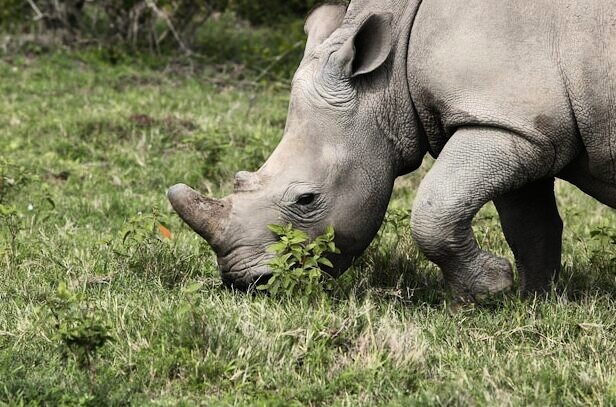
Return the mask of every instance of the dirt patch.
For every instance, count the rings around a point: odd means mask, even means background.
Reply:
[[[145,114],[134,114],[129,117],[128,120],[133,123],[139,126],[144,127],[151,127],[156,124],[157,120]]]
[[[155,118],[146,114],[133,114],[128,119],[131,123],[140,128],[147,128],[160,127],[165,132],[171,135],[177,136],[193,132],[199,129],[199,126],[193,121],[172,116],[168,116],[162,119]]]
[[[117,91],[121,92],[132,87],[140,87],[161,86],[165,83],[165,79],[154,76],[127,75],[120,75],[117,79],[113,81],[112,88]]]

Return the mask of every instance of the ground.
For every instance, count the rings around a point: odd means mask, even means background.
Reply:
[[[167,187],[181,181],[218,197],[231,190],[234,171],[257,169],[279,141],[285,120],[289,83],[252,84],[235,82],[232,70],[169,65],[165,69],[133,61],[106,63],[88,53],[5,57],[0,63],[0,304],[0,403],[17,404],[292,405],[616,405],[616,213],[563,182],[558,184],[558,202],[565,222],[564,267],[560,281],[550,298],[522,301],[513,293],[484,304],[452,312],[439,272],[419,253],[411,239],[408,210],[425,168],[398,181],[385,226],[369,250],[340,281],[338,289],[311,301],[287,300],[233,292],[221,286],[210,248],[174,215],[164,196]],[[492,205],[481,211],[474,225],[481,246],[512,259]]]

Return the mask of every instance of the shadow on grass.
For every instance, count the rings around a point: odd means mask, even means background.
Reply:
[[[411,306],[423,305],[438,306],[451,299],[439,269],[424,256],[415,245],[411,238],[410,222],[406,211],[389,211],[382,229],[366,252],[343,278],[341,285],[361,296],[369,292],[384,298],[394,299]],[[481,308],[487,310],[499,310],[510,300],[538,300],[543,301],[565,296],[569,301],[582,302],[590,297],[605,296],[616,299],[616,261],[611,246],[592,251],[588,255],[577,259],[574,265],[564,265],[562,271],[553,291],[549,294],[521,299],[519,291],[519,277],[516,271],[514,285],[511,290],[481,302]],[[490,250],[498,249],[498,241],[489,247]]]
[[[584,264],[577,264],[573,267],[567,266],[563,268],[558,282],[556,286],[556,291],[565,295],[570,301],[581,302],[590,295],[608,296],[616,300],[616,267],[606,259],[595,258]]]
[[[428,262],[417,249],[408,247],[389,252],[387,247],[380,247],[373,245],[340,280],[340,285],[346,292],[352,292],[360,298],[370,293],[384,299],[390,299],[411,306],[423,305],[440,306],[447,299],[447,291],[440,272],[437,267]]]

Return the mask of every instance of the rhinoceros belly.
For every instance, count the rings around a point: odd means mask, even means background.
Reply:
[[[600,181],[616,186],[616,10],[616,2],[600,0],[582,2],[574,1],[567,1],[566,13],[562,18],[562,23],[559,27],[558,46],[562,68],[581,139],[588,153],[588,169],[593,176]]]

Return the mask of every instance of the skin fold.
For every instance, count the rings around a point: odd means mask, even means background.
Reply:
[[[236,175],[234,194],[220,200],[207,198],[181,183],[171,188],[167,195],[179,215],[214,247],[224,282],[243,289],[269,275],[267,246],[276,239],[265,225],[272,223],[291,223],[314,237],[332,224],[342,254],[332,258],[332,275],[342,274],[370,243],[383,219],[396,177],[417,169],[427,152],[438,159],[421,184],[412,211],[413,237],[423,252],[442,269],[446,281],[456,300],[476,301],[512,286],[512,266],[505,260],[480,249],[472,233],[471,221],[481,207],[491,200],[496,204],[505,236],[514,253],[523,295],[547,291],[560,270],[562,224],[554,198],[554,177],[565,179],[608,206],[616,207],[616,67],[616,33],[609,22],[616,20],[616,6],[600,0],[581,2],[573,0],[443,0],[375,1],[359,0],[346,5],[323,5],[306,19],[307,48],[293,80],[287,123],[282,141],[264,165],[255,173],[242,171]]]

